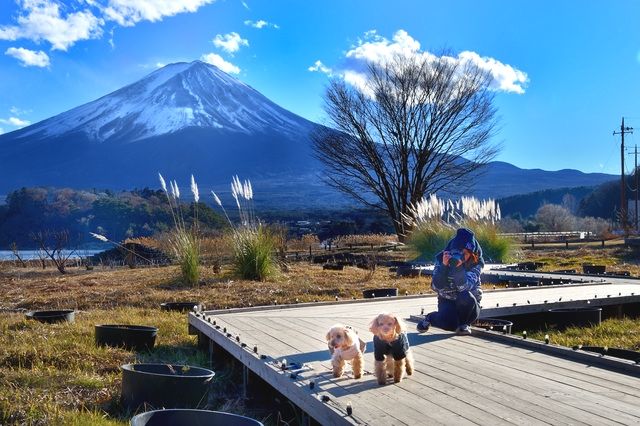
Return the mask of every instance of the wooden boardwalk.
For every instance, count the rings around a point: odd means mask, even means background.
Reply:
[[[370,320],[381,311],[392,311],[404,318],[434,309],[437,301],[434,296],[423,296],[287,306],[262,307],[188,314],[190,326],[218,348],[222,348],[271,385],[321,424],[369,424],[373,425],[466,424],[589,424],[593,425],[640,424],[640,366],[628,361],[611,361],[592,354],[478,330],[471,336],[459,336],[433,328],[426,334],[416,334],[414,323],[408,322],[410,341],[416,362],[414,375],[397,384],[379,386],[371,373],[356,381],[349,375],[336,379],[332,377],[330,359],[324,337],[330,325],[339,322],[353,326],[368,344],[365,360],[365,371],[373,372],[372,336],[368,329]],[[617,303],[640,302],[640,283],[632,280],[615,280],[616,284],[607,283],[557,286],[486,292],[483,301],[483,317],[513,313],[533,312],[561,306],[585,306],[587,299],[593,307]],[[291,372],[280,369],[283,358],[289,363],[304,364],[305,369],[291,378]]]

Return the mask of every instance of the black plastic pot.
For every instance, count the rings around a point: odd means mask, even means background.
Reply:
[[[193,310],[195,306],[200,310],[201,306],[200,302],[194,301],[188,301],[186,302],[166,302],[160,304],[161,310],[168,311],[179,311],[184,312]]]
[[[598,353],[602,355],[620,358],[640,363],[640,352],[636,351],[618,348],[609,348],[594,346],[583,346],[581,349],[586,351]]]
[[[149,350],[153,349],[157,335],[158,330],[156,327],[135,325],[126,325],[109,324],[105,325],[95,325],[95,339],[96,345],[101,346],[123,347],[123,348],[137,351],[144,350]]]
[[[580,327],[598,325],[601,323],[601,316],[602,308],[594,307],[587,308],[562,308],[550,309],[548,312],[548,322],[558,328],[563,329],[571,326]]]
[[[262,426],[263,423],[250,418],[234,414],[216,411],[199,410],[189,409],[169,409],[165,410],[160,410],[150,411],[136,415],[131,419],[130,426],[173,426],[180,425],[203,426],[208,425],[241,426]]]
[[[475,321],[472,325],[476,327],[483,328],[487,330],[492,330],[498,332],[503,332],[507,334],[511,334],[512,330],[513,322],[506,320],[494,318],[483,318]]]
[[[362,292],[364,298],[372,298],[381,297],[398,296],[398,288],[381,288],[379,289],[375,289],[365,290]]]
[[[538,268],[538,263],[536,262],[522,262],[517,264],[517,269],[520,270],[528,270],[526,271],[533,270],[537,270]]]
[[[75,318],[75,310],[45,310],[43,311],[32,311],[25,314],[28,319],[33,319],[42,322],[46,323],[69,322],[74,322]]]
[[[583,264],[583,273],[588,274],[604,274],[606,270],[606,265],[595,265]]]
[[[206,405],[210,383],[215,373],[210,370],[198,367],[172,364],[127,364],[122,366],[122,391],[121,396],[123,405],[130,410],[134,411],[143,404],[147,403],[153,407],[178,408],[198,408]],[[182,424],[195,424],[193,423],[178,423]]]
[[[344,265],[335,263],[327,263],[323,265],[323,270],[340,270],[340,271],[344,269]]]

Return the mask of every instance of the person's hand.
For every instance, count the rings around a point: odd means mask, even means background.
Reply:
[[[445,266],[449,266],[449,261],[451,257],[450,252],[448,251],[444,251],[443,254],[443,263]]]

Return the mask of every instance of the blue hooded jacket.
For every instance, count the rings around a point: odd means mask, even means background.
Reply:
[[[482,250],[472,231],[466,228],[461,228],[457,230],[456,234],[447,244],[444,250],[438,253],[435,258],[435,263],[431,288],[443,299],[455,300],[459,292],[468,291],[474,296],[478,302],[482,299],[481,281],[481,273],[484,266],[484,261],[482,255]],[[472,261],[466,262],[459,268],[451,268],[443,264],[443,255],[444,251],[452,251],[456,250],[461,251],[466,248],[478,256],[478,263]]]

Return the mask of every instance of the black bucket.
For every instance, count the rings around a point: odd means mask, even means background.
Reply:
[[[95,325],[95,341],[97,346],[103,346],[122,347],[126,349],[139,351],[142,350],[149,350],[153,349],[157,335],[158,330],[156,327],[135,325],[125,325],[108,324],[104,325]]]
[[[513,322],[506,320],[494,318],[482,318],[475,321],[472,325],[473,326],[490,330],[498,332],[502,332],[506,334],[511,334],[512,330]]]
[[[364,298],[391,297],[392,296],[394,297],[398,295],[398,288],[380,288],[378,289],[365,290],[362,292]]]
[[[629,360],[634,362],[640,364],[640,352],[636,351],[618,348],[609,348],[594,346],[582,346],[581,349],[585,351],[598,353],[602,355]]]
[[[327,263],[323,265],[323,270],[337,270],[341,271],[344,269],[344,265],[335,263]]]
[[[216,411],[199,410],[189,409],[169,409],[163,410],[150,411],[136,415],[131,419],[130,426],[168,426],[183,425],[198,426],[213,425],[236,426],[262,426],[263,423],[250,418],[234,414]]]
[[[606,265],[597,265],[583,264],[583,273],[588,274],[596,274],[600,275],[601,274],[605,274],[606,269]]]
[[[576,327],[595,326],[601,324],[601,316],[602,308],[596,307],[590,307],[588,308],[562,308],[550,309],[548,312],[548,324],[554,326],[559,329],[563,329],[571,326]]]
[[[46,323],[69,322],[74,322],[75,318],[75,310],[45,310],[43,311],[32,311],[25,314],[28,319],[33,319],[42,322]]]
[[[166,302],[160,304],[161,310],[168,311],[181,311],[179,312],[191,311],[195,308],[199,310],[202,308],[200,302],[194,301],[190,301],[192,302],[186,301],[188,302]]]
[[[210,383],[215,373],[210,370],[198,367],[170,364],[127,364],[122,366],[122,391],[121,396],[123,405],[128,409],[135,411],[146,402],[153,407],[180,408],[198,408],[206,405]],[[177,424],[194,424],[186,422]]]

